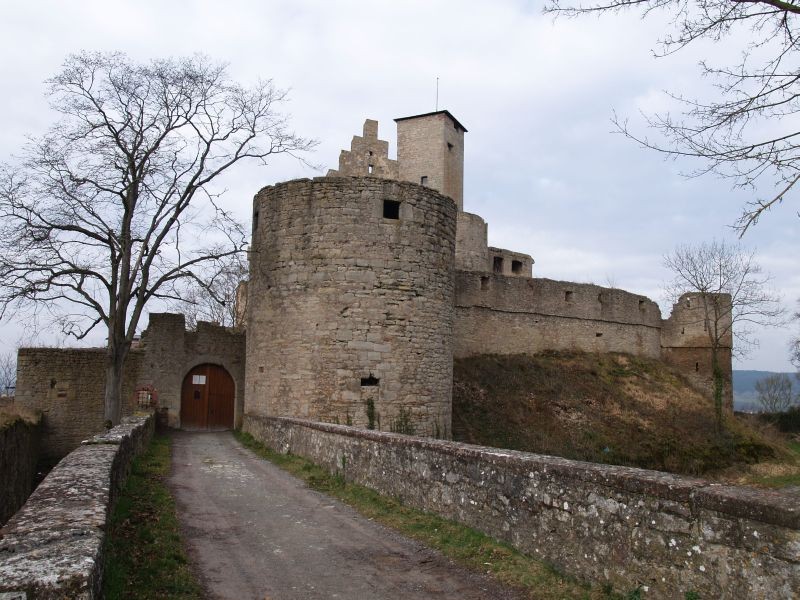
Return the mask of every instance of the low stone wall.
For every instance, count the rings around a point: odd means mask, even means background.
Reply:
[[[4,524],[25,502],[32,491],[38,457],[38,448],[39,428],[41,417],[37,416],[34,420],[21,416],[7,416],[0,412],[0,483],[0,525]]]
[[[800,506],[795,495],[713,484],[706,481],[639,469],[596,464],[531,454],[296,420],[245,415],[244,430],[274,449],[303,456],[356,482],[401,499],[404,503],[467,524],[551,564],[563,572],[592,582],[608,582],[624,592],[640,585],[647,597],[682,598],[691,590],[703,598],[791,598],[800,594]]]
[[[121,425],[88,440],[64,458],[41,483],[25,504],[0,531],[0,592],[27,593],[27,600],[86,599],[102,597],[102,579],[105,533],[114,502],[129,472],[133,458],[144,450],[154,432],[154,419],[150,417],[126,417]]]

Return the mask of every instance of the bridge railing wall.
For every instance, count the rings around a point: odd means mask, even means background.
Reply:
[[[508,543],[531,556],[544,560],[564,573],[592,582],[608,582],[621,592],[640,587],[647,597],[683,598],[688,591],[709,598],[794,597],[800,590],[800,504],[795,496],[784,493],[721,485],[702,480],[640,469],[581,462],[559,458],[298,420],[244,415],[244,430],[277,451],[303,456],[349,480],[399,498],[408,505],[458,521]]]

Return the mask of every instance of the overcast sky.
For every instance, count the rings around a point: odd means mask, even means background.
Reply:
[[[201,52],[228,63],[233,78],[250,84],[259,78],[272,78],[278,87],[291,88],[287,109],[296,132],[320,141],[311,161],[324,167],[321,174],[292,160],[276,160],[267,167],[241,168],[226,180],[226,201],[248,220],[252,196],[262,186],[297,177],[324,175],[324,169],[336,167],[339,150],[347,147],[366,117],[379,119],[380,137],[390,141],[390,154],[395,155],[395,118],[435,110],[435,78],[440,77],[439,108],[449,109],[469,131],[466,135],[465,210],[479,214],[489,223],[489,244],[532,254],[535,260],[534,276],[611,285],[655,298],[666,317],[670,311],[659,291],[667,276],[661,258],[679,243],[737,239],[730,227],[754,192],[732,191],[730,182],[715,178],[686,179],[679,174],[698,165],[668,161],[611,132],[613,110],[641,129],[640,115],[670,106],[663,90],[703,94],[697,66],[701,58],[721,61],[740,50],[733,41],[727,48],[705,44],[665,59],[651,57],[664,21],[641,21],[636,16],[554,20],[541,14],[541,2],[495,0],[405,1],[3,2],[0,4],[0,160],[6,160],[24,144],[26,135],[43,132],[53,119],[43,95],[43,80],[57,72],[66,55],[81,50],[123,51],[140,60]],[[800,296],[800,203],[795,197],[768,215],[744,238],[744,245],[757,249],[760,264],[774,276],[774,286],[794,310]],[[786,348],[798,325],[760,332],[761,346],[735,367],[761,370],[792,370]],[[10,349],[22,336],[18,325],[2,324],[0,345]]]

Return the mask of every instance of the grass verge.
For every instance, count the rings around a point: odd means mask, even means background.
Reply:
[[[168,436],[156,435],[145,453],[136,459],[113,513],[107,541],[107,556],[104,580],[104,593],[106,598],[121,599],[203,599],[202,590],[188,566],[186,553],[179,530],[174,501],[164,482],[169,473],[171,461],[170,451],[171,441]]]
[[[340,475],[332,475],[312,462],[299,456],[276,453],[246,433],[236,431],[235,436],[245,447],[307,483],[311,488],[337,498],[349,505],[365,516],[436,549],[446,556],[471,569],[490,574],[503,583],[523,590],[532,598],[539,600],[637,598],[636,591],[624,596],[613,595],[609,590],[592,589],[560,574],[547,565],[525,555],[508,545],[497,541],[475,530],[446,519],[405,506],[396,499],[382,495],[366,487],[346,482]]]

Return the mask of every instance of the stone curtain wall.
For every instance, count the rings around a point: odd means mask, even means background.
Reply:
[[[132,349],[128,356],[123,376],[123,415],[131,415],[138,408],[137,390],[150,389],[159,407],[166,408],[169,426],[180,427],[181,388],[184,376],[195,366],[205,363],[221,365],[231,374],[236,386],[234,423],[240,427],[244,401],[245,334],[241,331],[199,321],[196,331],[185,331],[184,315],[165,313],[151,313],[147,330],[143,333],[140,346]],[[41,447],[41,460],[53,463],[63,457],[79,445],[81,441],[104,427],[105,350],[101,348],[83,349],[22,348],[18,355],[17,404],[28,409],[41,412],[43,416]]]
[[[159,408],[167,408],[168,424],[172,427],[180,427],[181,391],[184,377],[193,367],[206,363],[221,365],[232,376],[236,387],[236,396],[234,406],[234,425],[240,426],[243,412],[244,398],[245,335],[242,331],[205,322],[198,322],[195,331],[186,331],[184,315],[168,313],[150,313],[147,330],[143,334],[140,348],[135,351],[141,356],[139,369],[136,376],[137,387],[152,387],[156,394]]]
[[[800,507],[795,496],[760,490],[722,486],[700,480],[640,469],[586,463],[553,457],[355,429],[350,427],[245,415],[244,430],[276,450],[301,455],[353,481],[402,499],[405,504],[462,522],[549,563],[565,573],[592,582],[608,581],[619,591],[630,591],[641,584],[646,598],[681,598],[691,590],[703,598],[793,598],[800,592]]]
[[[535,353],[547,350],[580,350],[590,352],[624,352],[656,358],[660,357],[661,316],[658,306],[646,297],[619,290],[587,284],[503,276],[497,274],[456,271],[455,357],[494,353],[498,354]]]
[[[488,258],[487,229],[487,224],[479,215],[459,211],[457,218],[457,231],[455,265],[456,270],[473,271],[485,271],[490,270]]]
[[[148,444],[154,430],[154,421],[151,417],[125,417],[122,424],[85,442],[61,461],[42,482],[24,505],[0,531],[0,593],[18,593],[29,600],[56,599],[89,599],[102,597],[102,575],[105,557],[104,550],[105,533],[114,503],[129,472],[132,461]]]
[[[451,424],[453,290],[456,208],[453,201],[432,189],[409,183],[372,178],[323,178],[299,180],[265,188],[254,198],[254,226],[248,290],[246,413],[302,417],[331,422],[349,423],[386,430],[411,428],[419,434],[448,438]],[[384,201],[399,203],[397,218],[385,218]]]
[[[0,525],[4,524],[24,503],[32,491],[38,458],[38,445],[40,418],[33,421],[23,417],[10,418],[3,424],[3,415],[0,411],[0,483]]]
[[[46,462],[56,462],[77,447],[83,439],[104,428],[105,349],[93,349],[21,348],[18,353],[18,376],[16,394],[16,403],[25,408],[42,413],[41,459]],[[134,402],[134,381],[132,376],[138,369],[138,353],[131,352],[123,379],[123,414],[131,414]]]

